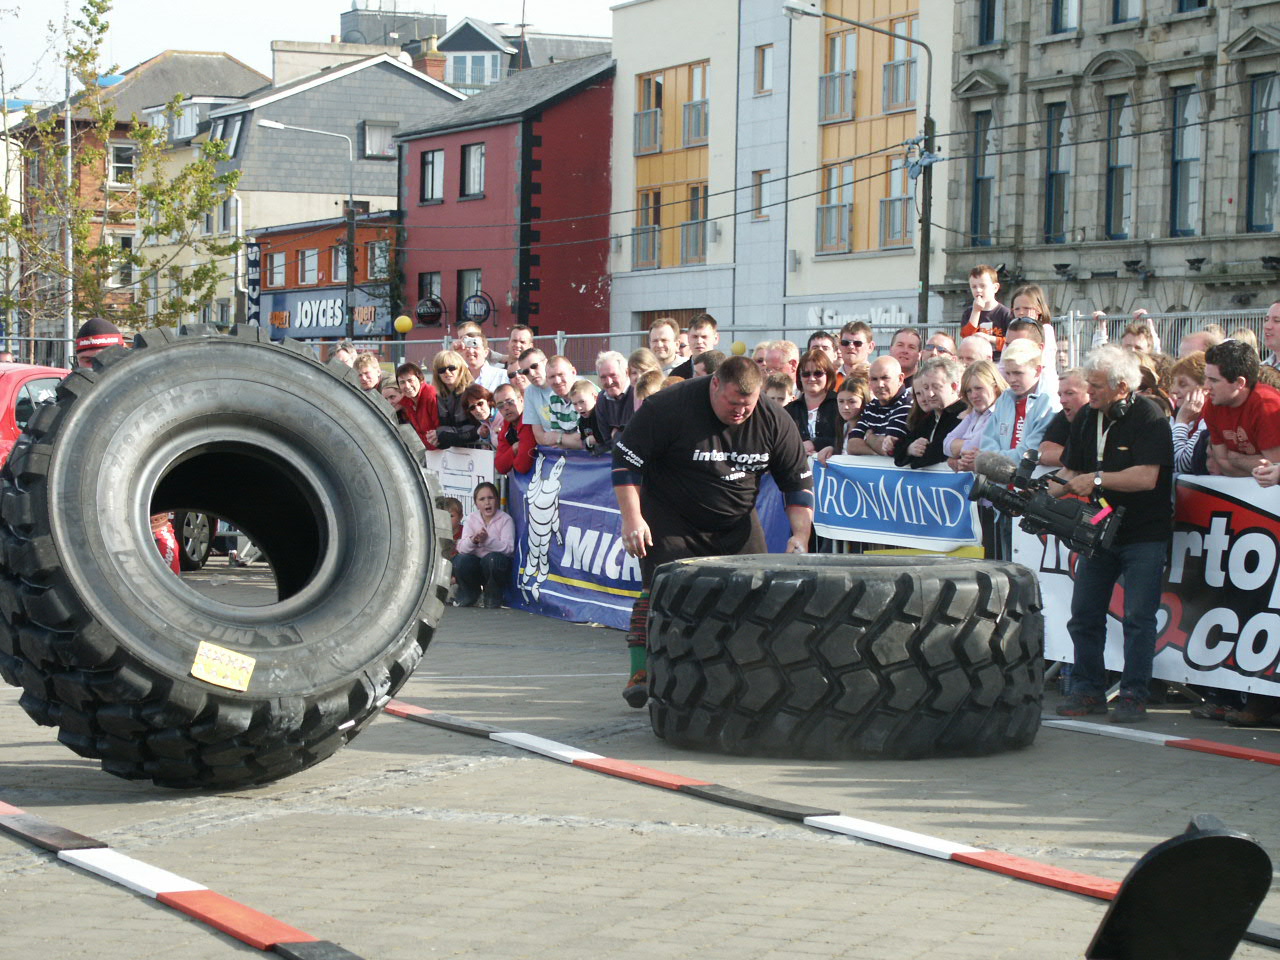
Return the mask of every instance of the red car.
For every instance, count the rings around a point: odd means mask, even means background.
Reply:
[[[66,369],[18,363],[0,363],[0,465],[5,461],[37,405],[54,399],[57,386],[70,372]]]

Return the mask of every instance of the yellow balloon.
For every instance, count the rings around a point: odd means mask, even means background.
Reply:
[[[740,356],[745,354],[747,350],[746,344],[742,341],[734,341],[731,346],[731,350],[734,355]]]
[[[394,320],[394,328],[398,334],[406,334],[412,330],[414,325],[413,320],[406,315],[401,315]]]

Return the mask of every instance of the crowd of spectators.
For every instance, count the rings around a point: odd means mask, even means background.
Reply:
[[[803,345],[787,339],[759,342],[748,351],[765,376],[764,394],[785,408],[802,436],[806,452],[824,462],[835,455],[888,457],[900,466],[918,468],[944,464],[956,472],[973,471],[979,452],[997,453],[1015,462],[1034,449],[1046,466],[1061,467],[1075,417],[1090,407],[1090,387],[1084,369],[1067,369],[1067,340],[1056,335],[1044,291],[1037,285],[1019,286],[1004,305],[996,270],[980,265],[969,274],[972,301],[953,327],[930,330],[909,326],[896,330],[882,349],[866,321],[847,322],[839,331],[815,330]],[[516,325],[498,354],[476,324],[460,325],[454,345],[433,357],[429,379],[415,363],[400,364],[393,380],[383,379],[375,357],[348,352],[363,389],[383,392],[431,450],[462,445],[492,447],[498,474],[529,472],[539,445],[606,454],[645,399],[681,380],[711,375],[725,359],[717,320],[703,313],[683,328],[670,317],[653,321],[645,345],[625,355],[609,349],[595,357],[594,381],[584,378],[566,356],[549,356],[533,344],[533,330]],[[1166,355],[1154,323],[1140,310],[1117,331],[1103,314],[1096,314],[1091,347],[1113,342],[1137,357],[1141,373],[1132,393],[1153,400],[1171,425],[1176,473],[1254,477],[1261,486],[1280,484],[1280,308],[1278,301],[1267,312],[1261,344],[1247,327],[1228,332],[1211,323],[1178,338],[1176,355]],[[1207,713],[1245,722],[1280,722],[1280,703],[1247,702]],[[990,555],[1009,558],[1008,523],[984,508],[982,537]]]

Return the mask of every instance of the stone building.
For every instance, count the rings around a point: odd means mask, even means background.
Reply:
[[[1005,286],[1024,280],[1044,285],[1055,312],[1103,310],[1118,314],[1140,307],[1157,312],[1265,307],[1280,283],[1280,49],[1280,3],[1274,0],[1116,0],[1103,4],[1069,0],[963,0],[955,4],[953,79],[955,125],[940,138],[948,179],[947,313],[954,316],[967,300],[966,273],[976,263],[1002,264]]]

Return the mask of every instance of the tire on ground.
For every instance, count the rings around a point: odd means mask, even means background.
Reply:
[[[360,731],[412,673],[431,638],[447,595],[450,518],[435,510],[433,492],[420,467],[422,446],[410,428],[399,428],[385,399],[359,391],[354,373],[339,364],[322,365],[299,343],[272,345],[258,328],[237,327],[227,336],[194,326],[140,333],[132,350],[112,348],[63,382],[56,402],[37,411],[0,477],[0,676],[24,690],[20,703],[39,724],[58,725],[60,742],[114,774],[167,786],[227,788],[275,780],[321,761]],[[199,511],[226,518],[259,543],[276,579],[278,600],[263,606],[233,606],[199,594],[167,568],[152,541],[147,517],[162,510]],[[253,666],[242,691],[243,671],[220,674],[214,660],[238,655]],[[193,677],[202,640],[215,646],[198,671],[210,680]]]
[[[1038,583],[1032,571],[1013,563],[945,558],[773,555],[695,559],[665,565],[656,572],[650,607],[648,668],[653,732],[675,745],[731,754],[820,759],[879,757],[900,759],[991,753],[1030,745],[1039,729],[1043,689],[1043,624]]]
[[[178,544],[178,555],[181,571],[193,571],[201,569],[207,561],[212,549],[214,535],[217,521],[206,514],[192,511],[179,511],[174,514],[172,521]]]

